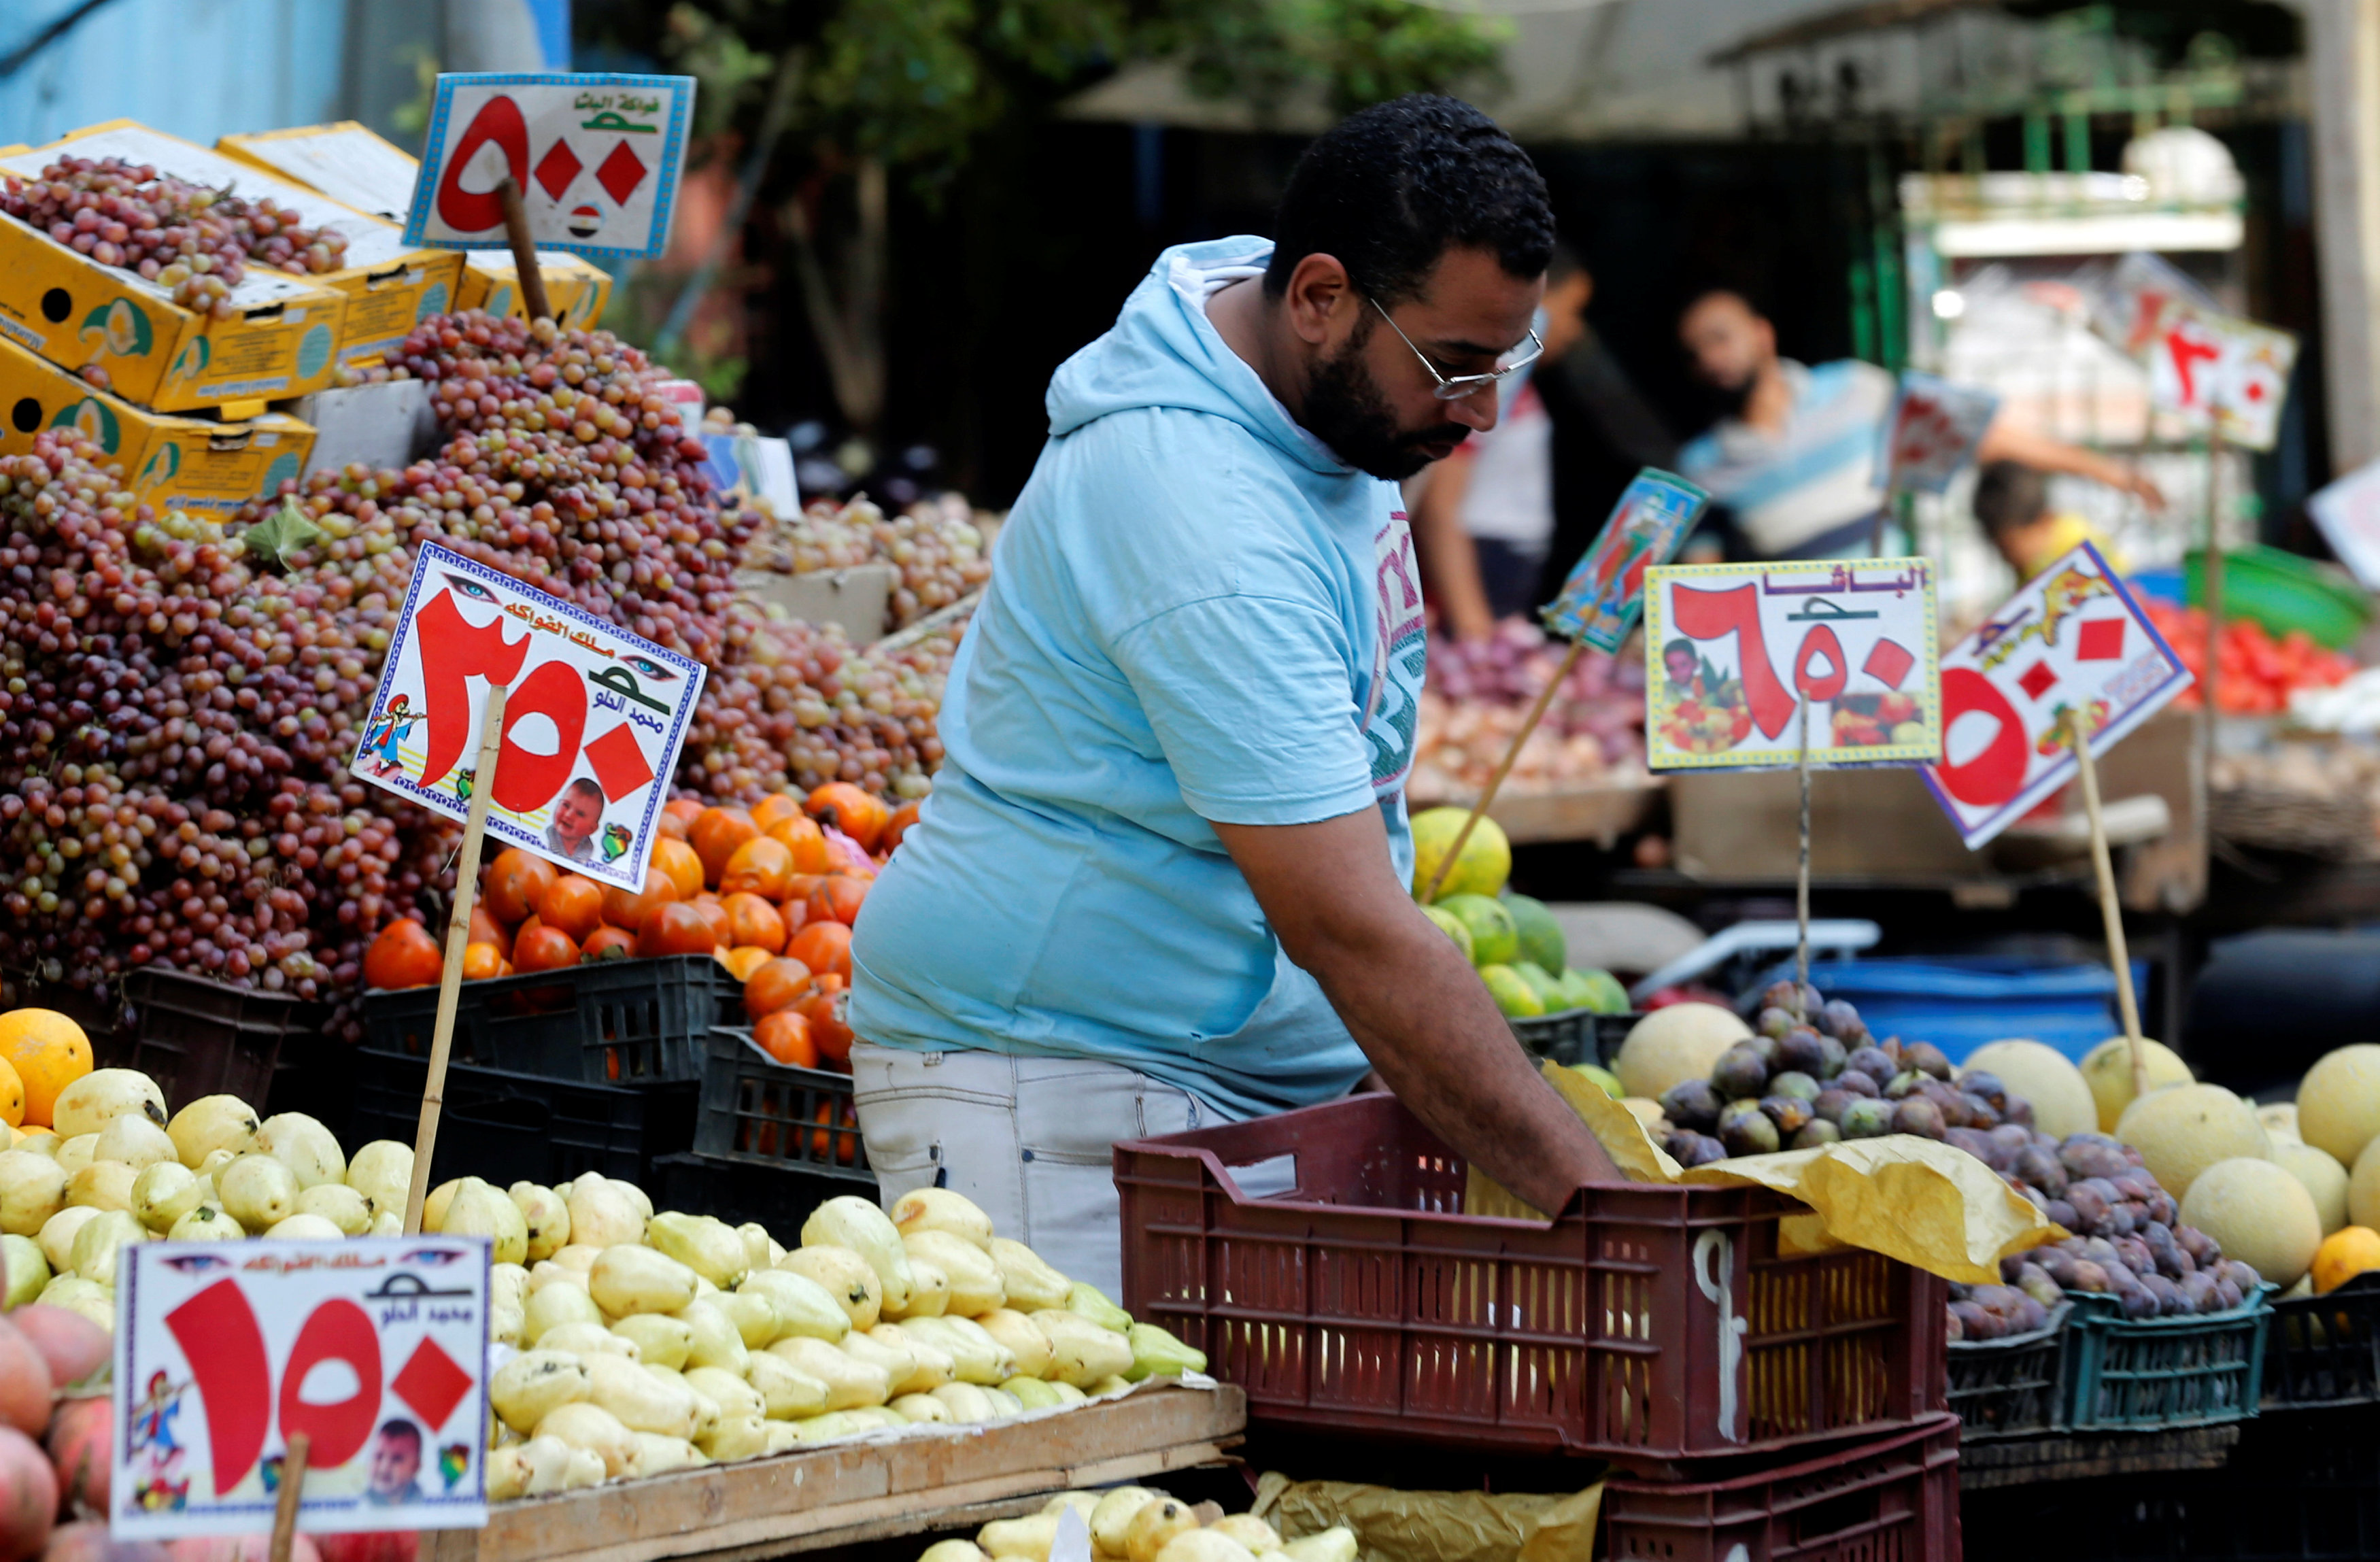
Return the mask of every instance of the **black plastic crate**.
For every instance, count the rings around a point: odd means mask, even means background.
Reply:
[[[2061,1301],[2040,1329],[1998,1339],[1952,1341],[1947,1348],[1949,1408],[1961,1419],[1961,1441],[2037,1435],[2058,1427],[2064,1411],[2063,1374],[2066,1338],[2065,1324],[2072,1303]]]
[[[1508,1024],[1525,1050],[1534,1057],[1570,1066],[1585,1063],[1609,1068],[1630,1031],[1644,1015],[1640,1012],[1611,1014],[1583,1009],[1536,1017],[1508,1018]]]
[[[747,1029],[722,1025],[709,1034],[694,1150],[715,1159],[771,1168],[799,1168],[810,1173],[875,1185],[854,1110],[854,1084],[846,1073],[780,1064],[756,1046]]]
[[[721,1159],[691,1152],[659,1158],[648,1191],[658,1208],[673,1208],[710,1215],[735,1225],[757,1221],[785,1247],[798,1246],[800,1228],[814,1210],[830,1198],[856,1194],[873,1198],[877,1190],[872,1173],[862,1183],[841,1170],[827,1172]]]
[[[2327,1294],[2275,1301],[2267,1335],[2263,1383],[2263,1406],[2265,1411],[2380,1403],[2380,1271],[2359,1274]]]
[[[169,1112],[207,1096],[229,1094],[261,1108],[268,1100],[285,1044],[291,1037],[320,1038],[329,1006],[260,988],[239,987],[153,965],[128,973],[122,989],[132,1016],[132,1040],[126,1064],[153,1078],[164,1095]]]
[[[644,1184],[659,1157],[685,1151],[691,1144],[698,1086],[690,1083],[650,1083],[631,1086],[598,1085],[449,1062],[431,1184],[470,1174],[503,1187],[521,1179],[550,1186],[589,1171]],[[427,1072],[427,1060],[364,1048],[352,1053],[356,1080],[355,1101],[342,1142],[351,1147],[377,1138],[414,1143]]]
[[[560,970],[467,982],[461,986],[450,1058],[478,1067],[598,1084],[700,1081],[704,1066],[704,1038],[714,1024],[741,1014],[741,984],[710,955],[678,955],[649,959],[605,960]],[[439,995],[433,986],[367,994],[364,1008],[366,1045],[381,1052],[428,1059]]]

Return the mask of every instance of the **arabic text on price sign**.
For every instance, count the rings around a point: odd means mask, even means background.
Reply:
[[[663,76],[452,73],[438,76],[428,136],[407,220],[407,243],[468,249],[504,244],[507,237],[499,185],[509,175],[518,188],[534,245],[603,258],[653,258],[665,248],[695,92],[694,78]]]
[[[1926,782],[1972,850],[1987,842],[2069,781],[2078,772],[2067,719],[2071,712],[2088,719],[2094,757],[2101,755],[2191,684],[2191,677],[2115,571],[2085,542],[2045,570],[1943,659],[1941,683],[1944,733],[1942,758],[1924,770]]]
[[[1649,765],[1654,769],[1762,768],[1800,763],[1803,696],[1808,697],[1810,763],[1825,767],[1914,764],[1938,756],[1941,731],[1934,587],[1925,559],[1675,566],[1650,572],[1645,595]]]
[[[1558,598],[1543,611],[1546,624],[1554,634],[1607,652],[1616,652],[1639,620],[1645,573],[1670,561],[1709,501],[1706,490],[1672,474],[1647,466],[1624,490],[1601,532],[1570,573]]]
[[[704,666],[440,546],[427,543],[420,553],[352,771],[359,777],[460,821],[468,815],[487,690],[501,682],[510,690],[486,826],[491,836],[608,883],[640,890],[650,854],[653,829],[705,678]]]
[[[310,1442],[298,1528],[318,1532],[480,1527],[487,1522],[484,1462],[490,1246],[485,1239],[427,1237],[319,1241],[143,1242],[125,1249],[119,1267],[110,1524],[118,1540],[258,1532],[271,1529],[290,1435],[303,1432]]]
[[[1903,374],[1886,427],[1888,487],[1895,490],[1940,494],[1973,456],[1997,411],[1999,398],[1986,391],[1957,386],[1932,375],[1909,370]]]

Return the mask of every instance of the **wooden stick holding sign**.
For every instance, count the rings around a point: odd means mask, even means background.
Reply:
[[[305,1480],[311,1441],[304,1432],[292,1432],[287,1435],[268,1555],[269,1562],[290,1562],[299,1510],[301,1488]]]
[[[2224,563],[2220,527],[2220,491],[2224,441],[2219,419],[2209,431],[2206,508],[2202,581],[2203,610],[2205,617],[2205,638],[2199,681],[2204,706],[2197,733],[2202,784],[2211,784],[2213,761],[2219,714],[2220,648],[2224,618]]]
[[[1809,734],[1810,698],[1806,691],[1800,695],[1799,830],[1796,907],[1797,911],[1796,1005],[1805,1024],[1812,1018],[1808,1012],[1811,828],[1811,777]]]
[[[508,242],[514,259],[526,315],[531,321],[552,319],[552,315],[536,248],[517,182],[508,176],[501,181],[498,189]]]
[[[2067,737],[2075,757],[2086,812],[2098,897],[2130,1059],[2135,1097],[2145,1096],[2149,1091],[2146,1059],[2124,929],[2091,744],[2091,718],[2086,710],[2073,710],[2066,718]]]
[[[483,710],[481,740],[465,831],[456,866],[456,887],[452,906],[427,1074],[419,1114],[403,1229],[405,1235],[419,1235],[443,1104],[443,1095],[479,877],[479,866],[501,746],[507,687],[499,684],[490,688]]]
[[[1425,904],[1432,903],[1521,753],[1587,648],[1615,653],[1641,617],[1645,573],[1669,562],[1709,501],[1705,490],[1666,471],[1644,467],[1624,491],[1597,539],[1582,556],[1543,616],[1548,631],[1570,644],[1553,675],[1536,699],[1418,898]]]

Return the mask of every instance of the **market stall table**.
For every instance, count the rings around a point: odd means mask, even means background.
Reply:
[[[1239,1387],[1149,1384],[1118,1399],[990,1425],[917,1425],[898,1434],[824,1444],[782,1455],[498,1505],[485,1531],[448,1530],[425,1539],[422,1562],[532,1562],[566,1556],[577,1562],[657,1562],[663,1558],[702,1557],[720,1562],[808,1552],[900,1535],[964,1528],[1036,1511],[1058,1491],[1142,1480],[1220,1460],[1246,1425],[1245,1397]]]

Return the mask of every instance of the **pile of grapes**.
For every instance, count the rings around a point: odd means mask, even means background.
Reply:
[[[889,606],[887,629],[899,629],[979,589],[989,579],[990,565],[984,539],[965,502],[954,495],[921,501],[901,515],[889,517],[864,494],[841,506],[824,500],[754,536],[742,561],[746,567],[795,575],[886,562],[900,568],[900,579]]]
[[[334,229],[309,229],[298,212],[278,207],[269,196],[251,201],[232,192],[196,186],[121,159],[63,158],[46,165],[36,178],[9,176],[0,182],[0,209],[103,264],[131,270],[168,289],[176,303],[227,321],[235,311],[230,298],[250,260],[294,273],[323,273],[343,266],[347,239]]]
[[[705,800],[753,803],[768,792],[844,779],[896,798],[921,795],[941,756],[933,724],[958,625],[892,651],[857,652],[835,634],[766,616],[734,597],[733,570],[760,516],[718,504],[696,467],[703,453],[648,384],[657,371],[611,335],[473,314],[426,319],[392,355],[393,366],[431,382],[447,442],[406,471],[325,471],[219,524],[136,503],[95,447],[65,429],[41,433],[32,454],[0,460],[0,969],[91,989],[149,962],[309,998],[351,1001],[368,934],[450,884],[456,828],[347,774],[419,543],[434,539],[709,665],[676,781]]]

